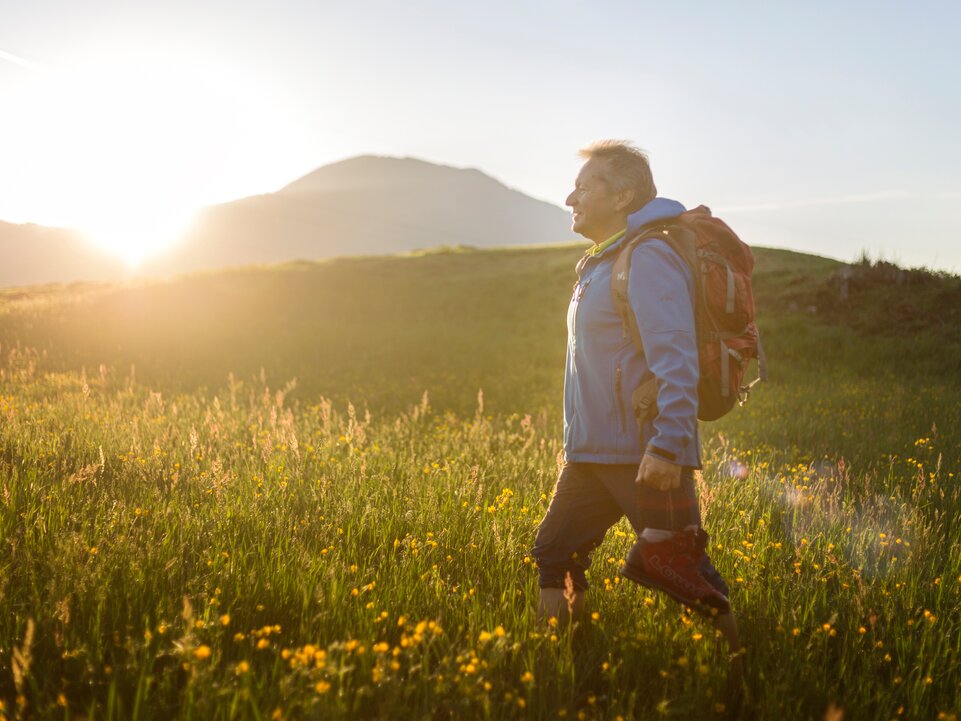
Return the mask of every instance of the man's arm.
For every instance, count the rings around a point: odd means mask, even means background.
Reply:
[[[635,249],[631,264],[629,297],[636,318],[648,365],[657,380],[657,416],[654,421],[654,435],[649,441],[638,477],[639,481],[655,487],[676,487],[679,483],[681,459],[689,455],[691,446],[696,443],[699,367],[693,303],[693,278],[687,265],[664,241],[645,241]]]

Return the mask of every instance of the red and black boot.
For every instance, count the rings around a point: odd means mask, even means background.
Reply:
[[[647,541],[643,537],[636,542],[629,552],[622,572],[625,577],[644,586],[665,592],[675,600],[706,615],[724,614],[730,612],[730,604],[727,596],[705,579],[699,569],[706,559],[705,549],[709,535],[701,529],[692,527],[683,531],[674,532],[669,539],[656,542]]]

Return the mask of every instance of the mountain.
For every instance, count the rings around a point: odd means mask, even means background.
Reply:
[[[393,253],[447,245],[484,247],[526,245],[571,240],[569,214],[555,205],[528,197],[477,170],[448,167],[410,158],[360,156],[319,168],[273,193],[251,197],[204,209],[183,245],[156,261],[150,268],[165,272],[338,256]]]
[[[360,156],[322,167],[272,193],[245,198],[201,210],[192,229],[178,246],[149,262],[139,271],[146,275],[178,273],[195,270],[338,256],[394,253],[446,245],[486,247],[554,243],[572,239],[569,214],[557,206],[531,198],[474,169],[461,169],[410,158]],[[51,282],[116,279],[129,275],[122,262],[85,244],[78,234],[66,230],[0,223],[0,287]]]
[[[53,228],[30,224],[11,224],[0,221],[0,287],[6,287],[58,282],[111,280],[123,277],[126,272],[125,266],[118,258],[90,245],[76,232],[59,228]]]

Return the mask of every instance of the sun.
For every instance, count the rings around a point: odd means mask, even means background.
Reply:
[[[19,140],[16,162],[22,171],[18,182],[31,199],[30,221],[78,229],[89,241],[135,265],[181,242],[198,208],[232,198],[226,190],[240,173],[257,174],[256,151],[248,164],[242,162],[244,152],[267,143],[257,141],[269,133],[280,135],[269,105],[258,101],[257,79],[208,58],[173,56],[168,52],[115,47],[110,50],[91,50],[79,60],[34,72],[8,106],[16,111],[4,120]]]
[[[132,204],[123,212],[114,212],[105,220],[91,221],[78,228],[89,243],[120,257],[132,269],[138,268],[147,260],[177,245],[185,236],[192,225],[194,214],[192,209],[167,209],[158,213],[155,208],[138,208]]]

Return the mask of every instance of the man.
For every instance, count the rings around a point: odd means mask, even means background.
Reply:
[[[630,551],[623,572],[627,578],[661,591],[711,617],[727,639],[732,653],[740,650],[727,586],[705,553],[707,536],[701,528],[692,470],[701,467],[697,422],[698,353],[693,310],[694,281],[690,268],[664,240],[652,239],[639,243],[633,252],[628,282],[630,303],[636,317],[644,352],[639,352],[629,337],[611,298],[611,268],[625,239],[650,222],[674,218],[686,209],[678,202],[658,197],[646,155],[629,143],[609,140],[596,142],[579,152],[586,160],[566,201],[573,211],[572,229],[594,243],[577,265],[578,278],[568,312],[568,343],[565,383],[564,463],[548,510],[538,529],[533,551],[540,572],[539,616],[574,621],[583,610],[591,552],[601,543],[607,530],[625,514],[640,538]],[[656,380],[656,417],[640,422],[632,414],[632,392],[651,376]]]

